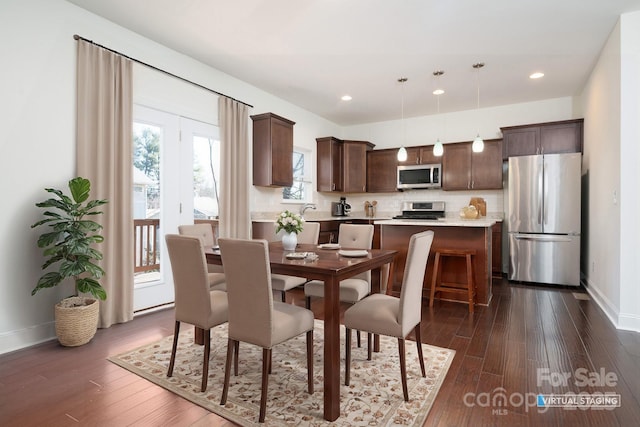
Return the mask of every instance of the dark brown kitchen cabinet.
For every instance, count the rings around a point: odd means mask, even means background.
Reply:
[[[443,189],[448,191],[461,190],[477,190],[502,189],[502,139],[484,140],[484,150],[479,153],[472,152],[472,142],[447,144],[442,160],[442,173]]]
[[[348,193],[353,193],[366,192],[367,176],[367,152],[371,150],[374,145],[366,141],[361,141],[345,140],[343,143],[343,162],[342,166],[343,176],[343,192]]]
[[[582,152],[583,136],[583,119],[572,120],[506,127],[501,128],[503,136],[503,158],[528,155],[578,152]]]
[[[316,138],[317,144],[317,191],[333,191],[345,193],[357,193],[366,191],[367,177],[367,153],[375,146],[367,141],[340,140],[333,137]]]
[[[367,192],[397,192],[397,149],[383,149],[381,150],[372,150],[367,152]]]
[[[343,191],[342,170],[342,141],[333,137],[326,137],[322,138],[317,138],[317,191]]]
[[[294,122],[271,113],[250,116],[253,122],[253,184],[257,186],[278,187],[290,187],[293,183],[293,167],[292,163],[293,149],[293,130]]]
[[[433,146],[419,146],[415,147],[407,147],[407,160],[403,161],[397,161],[398,166],[399,165],[427,164],[441,163],[443,157],[436,157],[433,153]],[[397,153],[397,149],[395,149],[396,155]]]

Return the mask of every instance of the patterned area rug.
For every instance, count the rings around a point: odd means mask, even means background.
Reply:
[[[351,386],[341,385],[341,417],[332,424],[323,419],[323,365],[322,360],[323,322],[316,319],[314,335],[314,395],[307,394],[306,371],[306,342],[304,334],[274,348],[268,395],[266,426],[292,425],[299,426],[376,426],[399,425],[422,426],[444,379],[455,354],[453,350],[422,344],[427,377],[421,377],[415,342],[407,342],[407,377],[410,401],[404,403],[400,378],[397,342],[395,338],[380,336],[381,351],[373,354],[372,361],[366,361],[366,337],[363,347],[357,348],[353,338]],[[112,362],[217,414],[242,426],[257,425],[260,397],[262,349],[241,342],[239,361],[239,376],[231,376],[228,401],[224,407],[219,404],[222,390],[226,354],[227,324],[211,329],[212,343],[208,387],[205,393],[200,392],[203,347],[193,343],[193,328],[185,325],[180,335],[173,378],[166,377],[170,357],[172,335],[156,342],[107,359]],[[344,328],[341,326],[341,340],[342,370],[340,378],[344,383]]]

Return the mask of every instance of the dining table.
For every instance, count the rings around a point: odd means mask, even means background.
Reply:
[[[269,242],[269,258],[272,273],[303,277],[309,280],[319,280],[324,282],[325,289],[324,294],[324,386],[323,407],[324,418],[329,421],[334,421],[340,417],[340,316],[339,282],[371,269],[380,275],[380,292],[387,292],[389,272],[393,270],[393,263],[397,250],[374,249],[355,251],[345,248],[339,249],[334,245],[320,245],[298,244],[295,251],[285,251],[280,241]],[[204,253],[209,264],[223,264],[219,249],[207,248]]]

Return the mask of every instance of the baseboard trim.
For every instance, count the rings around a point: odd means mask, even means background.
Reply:
[[[53,321],[47,323],[34,326],[27,328],[5,332],[0,334],[0,354],[12,352],[51,340],[56,339],[55,322]]]

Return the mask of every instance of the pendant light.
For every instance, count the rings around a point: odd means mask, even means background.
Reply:
[[[439,99],[440,95],[445,92],[439,87],[440,76],[444,74],[444,71],[438,70],[433,72],[433,74],[436,78],[438,82],[438,86],[434,92],[432,92],[436,95],[437,103],[437,113],[439,117],[440,111],[440,103]],[[439,157],[443,155],[444,150],[443,145],[438,137],[433,147],[433,155]]]
[[[402,85],[401,112],[402,139],[402,144],[397,154],[397,160],[401,162],[406,161],[408,156],[406,148],[403,146],[406,141],[405,129],[404,120],[404,84],[408,79],[404,77],[397,80]]]
[[[478,124],[480,121],[479,115],[480,101],[480,89],[479,76],[480,70],[485,64],[480,62],[473,64],[473,68],[476,69],[477,75],[477,96]],[[484,148],[484,143],[482,139],[479,134],[479,123],[478,126],[478,130],[477,135],[472,144],[472,151],[477,153],[478,152],[482,152]]]

